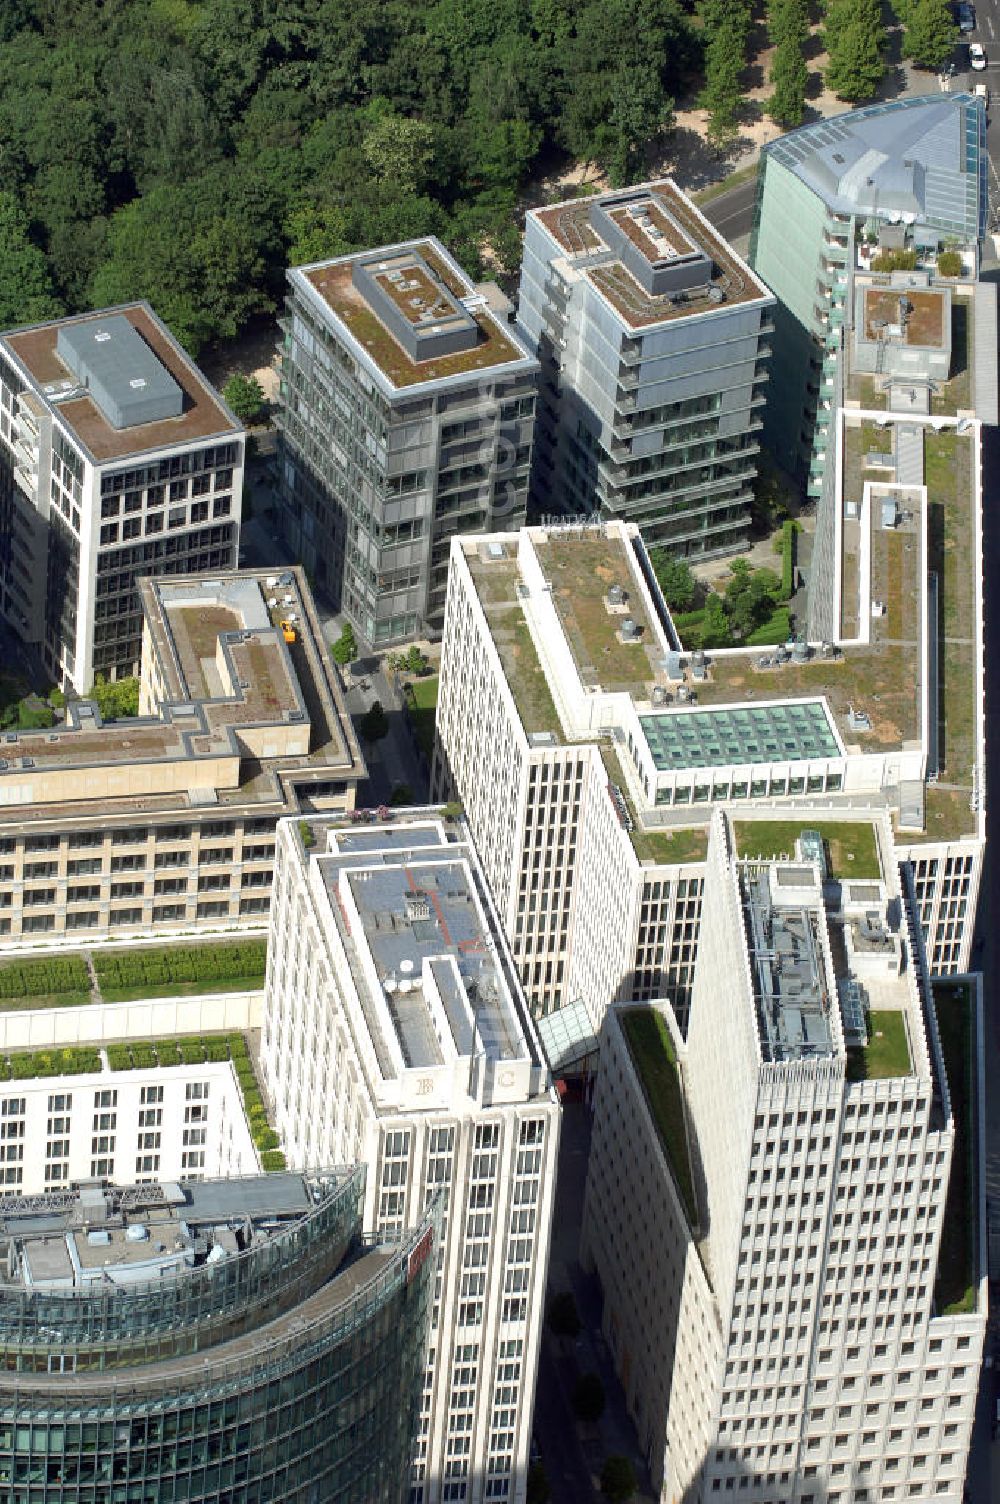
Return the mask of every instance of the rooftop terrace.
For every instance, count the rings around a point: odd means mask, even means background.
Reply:
[[[868,339],[876,339],[879,334],[888,332],[903,344],[918,347],[942,347],[945,341],[945,317],[947,310],[947,297],[943,291],[932,289],[923,290],[868,286],[863,289],[864,332]]]
[[[699,213],[672,181],[665,179],[625,192],[569,201],[531,212],[567,255],[572,272],[586,277],[631,329],[640,330],[677,319],[759,299],[771,300],[771,294]],[[708,263],[696,277],[676,277],[677,285],[664,292],[638,279],[634,262],[630,269],[629,245],[652,267],[667,268],[672,261],[696,254]],[[625,201],[645,211],[642,223],[618,203]],[[606,222],[610,221],[618,233],[609,233]]]
[[[94,460],[101,463],[210,437],[229,437],[242,434],[244,428],[228,413],[219,397],[146,303],[136,303],[116,310],[77,316],[9,333],[0,338],[0,346],[14,357],[45,406],[56,413]],[[77,375],[57,349],[62,334],[82,331],[106,320],[110,311],[116,319],[126,320],[143,346],[148,347],[153,364],[165,373],[164,382],[176,383],[183,395],[179,416],[161,417],[117,428],[99,404],[81,385]]]
[[[416,385],[532,361],[529,351],[475,295],[475,287],[432,240],[294,269],[291,280],[302,280],[370,358],[392,389],[406,389]]]
[[[334,834],[335,851],[318,859],[352,966],[356,985],[383,1071],[391,1076],[393,1050],[386,1051],[385,1031],[390,1030],[405,1069],[432,1069],[478,1053],[493,1061],[526,1058],[527,1049],[511,991],[511,980],[498,954],[498,939],[474,876],[471,850],[462,842],[442,842],[433,828],[403,825],[378,832],[378,850],[359,848],[351,832]],[[373,991],[367,967],[372,967],[378,993]]]
[[[96,706],[84,701],[68,705],[65,725],[42,732],[5,732],[0,739],[0,782],[27,786],[28,801],[54,814],[79,803],[87,787],[67,775],[87,772],[94,798],[117,800],[167,798],[212,786],[217,799],[268,796],[264,789],[250,790],[248,783],[262,778],[277,793],[272,777],[328,778],[361,769],[360,757],[305,581],[299,569],[277,576],[261,571],[140,581],[151,663],[144,667],[144,682],[154,685],[139,717],[103,724]],[[295,643],[287,643],[279,620],[294,618]]]

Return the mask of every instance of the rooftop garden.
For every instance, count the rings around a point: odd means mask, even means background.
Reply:
[[[602,529],[571,536],[560,536],[536,547],[541,566],[552,587],[552,597],[584,684],[598,684],[606,690],[626,690],[641,698],[654,674],[646,649],[653,635],[646,611],[635,589],[631,559],[619,539],[606,537]],[[621,613],[608,611],[607,591],[616,584],[629,592],[625,608]],[[638,641],[622,641],[620,637],[622,622],[629,617],[641,628]]]
[[[224,943],[192,944],[91,951],[92,974],[85,955],[49,956],[0,963],[0,1012],[84,1005],[92,1001],[117,1002],[138,999],[260,989],[263,985],[266,965],[266,941],[258,938]]]
[[[909,1075],[912,1069],[904,1013],[899,1010],[872,1010],[868,1017],[868,1040],[865,1046],[850,1048],[847,1053],[847,1080],[853,1082],[903,1077]]]
[[[239,1084],[250,1131],[265,1171],[283,1170],[286,1166],[285,1157],[278,1147],[279,1135],[270,1125],[252,1058],[243,1034],[233,1033],[213,1036],[130,1042],[111,1045],[107,1048],[108,1064],[112,1071],[161,1068],[231,1061]]]
[[[0,966],[0,1012],[80,1005],[91,1001],[91,977],[85,959],[77,954],[69,956],[7,961]]]
[[[266,967],[266,941],[262,938],[207,945],[184,945],[93,952],[93,965],[103,1000],[110,1002],[152,997],[181,996],[202,993],[253,990],[263,986]]]
[[[34,1051],[0,1052],[0,1081],[14,1081],[70,1075],[98,1073],[102,1070],[101,1058],[97,1047],[54,1048]]]
[[[480,602],[488,619],[491,633],[525,733],[551,732],[559,736],[561,723],[524,614],[516,595],[516,585],[519,575],[516,561],[510,560],[483,565],[475,558],[468,559]]]
[[[640,1007],[624,1010],[618,1015],[643,1091],[690,1225],[696,1228],[698,1219],[689,1156],[681,1075],[675,1049],[663,1017],[654,1008]]]
[[[976,1308],[976,1252],[978,1213],[975,1165],[977,1135],[976,1130],[974,1073],[975,1065],[973,993],[967,984],[939,982],[934,984],[934,1002],[954,1121],[955,1135],[935,1287],[937,1310],[946,1315],[969,1313]]]
[[[639,862],[648,861],[658,864],[678,864],[703,861],[707,852],[708,830],[704,827],[648,830],[642,827],[627,785],[617,752],[610,744],[602,743],[601,752],[610,781],[619,789],[626,806],[631,823],[629,834]]]
[[[729,563],[730,578],[723,591],[715,590],[696,580],[688,564],[662,549],[651,550],[650,560],[684,648],[689,649],[785,644],[792,634],[792,622],[787,603],[793,592],[797,523],[788,518],[775,535],[776,552],[781,561],[781,574],[767,568],[753,568],[745,558],[736,558]]]
[[[971,792],[976,730],[975,664],[978,647],[975,638],[975,584],[969,439],[950,432],[925,435],[924,453],[929,512],[929,568],[937,573],[939,584],[939,669],[938,730],[940,771],[943,783]]]
[[[817,830],[824,843],[829,874],[832,878],[880,880],[882,875],[875,828],[870,822],[858,821],[804,821],[800,818],[796,820],[774,821],[743,821],[735,823],[734,832],[738,854],[742,857],[770,859],[794,854],[797,840],[804,829]]]

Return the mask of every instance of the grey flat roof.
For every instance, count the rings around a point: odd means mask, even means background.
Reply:
[[[825,201],[834,212],[868,215],[933,226],[971,240],[983,236],[987,206],[985,112],[981,102],[968,94],[936,94],[900,99],[822,120],[794,131],[765,147],[765,155],[789,169]]]
[[[740,883],[748,950],[753,975],[758,1018],[765,1058],[779,1061],[830,1055],[834,1050],[830,1018],[831,1001],[828,995],[823,956],[818,927],[819,915],[813,910],[801,905],[776,906],[771,899],[768,867],[753,871],[745,866],[740,869]]]
[[[90,394],[112,427],[121,429],[144,423],[180,416],[183,409],[183,391],[130,321],[123,314],[114,314],[96,320],[59,325],[56,352]]]
[[[522,1019],[517,985],[502,938],[486,899],[474,849],[467,841],[450,839],[435,825],[402,823],[363,830],[332,829],[337,850],[315,856],[329,892],[335,923],[352,966],[360,1002],[382,1072],[388,1078],[397,1069],[385,1035],[389,1027],[407,1068],[431,1068],[445,1063],[452,1049],[458,1058],[481,1053],[491,1060],[524,1058],[532,1054],[531,1039]],[[359,964],[366,951],[379,981],[374,994],[368,967]],[[362,933],[345,905],[344,888],[356,907]]]

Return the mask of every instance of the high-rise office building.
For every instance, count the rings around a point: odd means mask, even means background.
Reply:
[[[61,937],[98,937],[266,927],[273,867],[275,824],[302,808],[350,811],[365,768],[309,587],[300,568],[279,571],[251,570],[141,580],[137,587],[143,619],[138,716],[104,723],[96,703],[70,702],[64,722],[50,730],[4,732],[0,747],[0,943],[13,948],[58,943]]]
[[[604,1326],[662,1499],[701,1504],[727,1493],[768,1504],[883,1504],[900,1499],[961,1501],[985,1327],[984,1208],[980,1159],[981,1019],[973,978],[932,993],[907,875],[883,830],[876,879],[828,881],[821,847],[803,834],[787,860],[740,860],[729,820],[714,814],[689,1024],[685,1040],[668,1004],[611,1010],[602,1041],[583,1235],[584,1261],[598,1271],[604,1292]]]
[[[517,318],[543,366],[532,484],[535,515],[597,514],[638,523],[647,541],[667,546],[674,554],[702,556],[734,551],[746,540],[765,394],[773,299],[766,288],[672,181],[664,180],[528,212]]]
[[[920,918],[933,974],[960,972],[969,964],[984,837],[979,785],[984,754],[981,683],[980,498],[977,423],[968,420],[961,434],[917,430],[910,459],[922,468],[925,442],[936,469],[935,498],[955,543],[944,569],[922,477],[895,479],[892,460],[860,483],[867,432],[859,422],[843,431],[851,463],[844,489],[859,501],[843,526],[837,640],[689,652],[662,598],[637,528],[622,523],[523,529],[517,535],[455,540],[443,645],[433,785],[435,797],[461,800],[531,1005],[547,1037],[545,1015],[569,1009],[591,1043],[609,1001],[669,995],[684,1020],[703,894],[705,834],[713,805],[728,805],[741,828],[755,817],[815,825],[820,802],[827,821],[894,818],[901,851],[913,865]],[[947,615],[955,629],[940,637],[930,592]],[[943,756],[956,786],[938,787]]]
[[[139,1504],[171,1497],[221,1504],[237,1498],[315,1504],[400,1504],[416,1425],[431,1297],[435,1225],[431,1213],[405,1238],[366,1245],[360,1235],[365,1175],[358,1170],[120,1188],[94,1185],[43,1198],[0,1198],[0,1229],[6,1251],[0,1315],[0,1487],[10,1504],[88,1504],[101,1498]]]
[[[87,693],[97,673],[109,679],[137,672],[142,638],[142,615],[136,582],[139,576],[198,572],[233,567],[237,564],[245,432],[147,303],[139,303],[8,332],[0,337],[0,610],[20,639],[35,648],[51,681]]]
[[[280,523],[289,545],[320,588],[335,599],[366,641],[379,648],[441,630],[451,535],[458,532],[515,527],[524,521],[538,365],[509,322],[471,282],[437,239],[430,238],[290,270],[281,354],[280,467],[283,498]]]
[[[315,1166],[332,1157],[368,1166],[363,1226],[376,1237],[400,1237],[440,1199],[443,1217],[435,1261],[430,1340],[409,1504],[524,1500],[549,1245],[559,1124],[559,1107],[474,850],[464,829],[429,814],[378,826],[339,827],[331,820],[283,821],[279,831],[261,1050],[263,1071],[286,1156],[293,1167]]]
[[[975,278],[987,211],[986,113],[981,101],[965,93],[934,93],[848,111],[784,135],[763,148],[749,260],[775,297],[772,376],[765,413],[765,437],[782,466],[806,477],[808,496],[820,498],[824,472],[833,459],[834,416],[844,396],[842,350],[845,322],[850,325],[851,273],[855,268],[936,266],[940,249],[959,247],[963,253],[960,278]],[[979,288],[977,297],[992,297],[992,289]],[[862,407],[885,405],[862,400]]]

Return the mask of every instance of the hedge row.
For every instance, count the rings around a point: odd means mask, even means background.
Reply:
[[[261,938],[215,945],[178,946],[120,951],[98,951],[93,954],[93,963],[101,987],[112,989],[239,979],[264,978],[266,966],[266,941]]]
[[[64,1075],[75,1075],[101,1072],[101,1061],[99,1052],[96,1048],[82,1047],[0,1054],[0,1080],[13,1081]]]
[[[6,962],[0,969],[0,998],[11,999],[66,993],[90,994],[90,977],[85,960],[79,956]]]
[[[200,1038],[184,1038],[154,1041],[138,1041],[108,1046],[107,1053],[111,1070],[127,1070],[231,1060],[240,1086],[251,1135],[265,1170],[285,1168],[284,1156],[278,1152],[279,1136],[270,1125],[252,1061],[243,1034],[231,1034]]]

